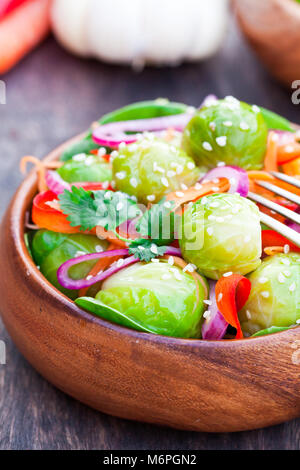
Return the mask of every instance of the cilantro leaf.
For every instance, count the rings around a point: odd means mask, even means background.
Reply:
[[[141,212],[136,203],[126,193],[101,190],[92,192],[73,186],[71,190],[65,190],[63,194],[59,195],[60,207],[63,213],[68,216],[67,219],[73,227],[79,226],[83,231],[92,229],[97,226],[103,227],[107,230],[115,230],[121,224],[140,215]]]
[[[150,238],[158,244],[168,244],[174,240],[175,224],[178,216],[172,211],[175,205],[175,201],[167,201],[165,197],[160,200],[158,204],[153,205],[150,209],[143,214],[136,226],[136,230],[140,233],[141,237],[145,237]]]
[[[159,256],[163,256],[167,250],[167,246],[157,246],[152,240],[140,238],[142,239],[137,239],[132,242],[129,246],[129,253],[134,255],[134,256],[142,261],[149,262],[153,259]]]

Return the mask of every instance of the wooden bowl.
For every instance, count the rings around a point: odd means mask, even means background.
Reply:
[[[275,424],[300,416],[300,328],[260,338],[228,341],[215,341],[187,340],[165,337],[134,331],[100,319],[80,309],[51,285],[42,275],[32,261],[26,249],[23,238],[25,214],[36,191],[36,177],[32,172],[21,185],[9,207],[0,229],[0,297],[2,317],[8,331],[18,348],[26,358],[46,379],[71,396],[96,409],[115,416],[188,430],[216,432],[247,430]],[[52,160],[59,156],[63,147],[59,147],[46,158]]]
[[[233,0],[234,7],[241,27],[248,40],[260,58],[275,77],[287,85],[291,86],[292,82],[296,80],[300,80],[300,4],[293,0]]]

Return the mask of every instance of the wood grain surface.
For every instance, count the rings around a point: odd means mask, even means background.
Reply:
[[[100,115],[129,102],[161,96],[195,105],[201,102],[204,95],[212,92],[220,96],[231,94],[247,101],[263,105],[283,114],[298,123],[300,119],[300,107],[292,104],[291,93],[274,83],[243,42],[235,27],[231,25],[230,32],[221,52],[211,60],[197,65],[186,65],[177,69],[148,69],[140,74],[133,73],[130,69],[104,65],[93,61],[86,62],[70,56],[56,45],[54,40],[50,39],[4,78],[7,86],[7,105],[0,105],[0,149],[1,169],[0,176],[1,216],[21,178],[16,168],[22,155],[30,153],[42,157],[59,143],[81,131]],[[1,324],[0,329],[0,340],[5,341],[7,348],[7,364],[0,367],[0,448],[5,449],[219,449],[300,449],[300,420],[262,430],[232,434],[210,434],[176,431],[127,421],[103,415],[71,399],[51,386],[34,371],[18,352]]]

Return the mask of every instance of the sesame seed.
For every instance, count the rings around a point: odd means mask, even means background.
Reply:
[[[97,253],[99,253],[103,251],[103,249],[101,245],[97,245],[95,248]]]
[[[174,272],[174,276],[177,280],[181,281],[183,278],[177,270],[175,271]]]
[[[131,187],[132,185],[135,189],[137,187],[138,183],[136,178],[132,177],[130,180]]]
[[[236,178],[232,177],[229,179],[230,184],[232,185],[236,184]]]
[[[211,304],[212,306],[212,301],[208,300],[203,300],[203,303],[210,306]]]
[[[213,188],[212,186],[212,191],[217,192],[219,191],[219,187],[215,186]]]
[[[218,298],[217,299],[219,303],[221,301],[223,297],[223,293],[219,293]]]
[[[95,160],[94,161],[94,156],[90,155],[92,156],[88,156],[85,160],[85,165],[87,166],[91,166],[93,164]]]
[[[121,202],[119,202],[116,207],[116,210],[119,211],[123,208],[124,204]]]
[[[86,252],[78,250],[75,254],[75,258],[85,255],[86,255]]]
[[[173,207],[172,206],[171,202],[170,201],[166,201],[164,204],[164,207],[169,208]]]
[[[284,270],[283,273],[286,277],[290,277],[291,276],[291,272],[288,270]]]
[[[209,126],[212,131],[215,131],[216,130],[216,126],[215,122],[211,122],[210,121]]]
[[[284,253],[287,254],[288,254],[290,250],[290,246],[287,244],[285,244],[284,247]]]
[[[227,127],[232,127],[233,124],[232,121],[225,121],[224,123],[223,121],[223,125]]]
[[[292,292],[294,292],[296,289],[296,284],[294,281],[289,287],[289,291]]]
[[[234,273],[232,272],[226,272],[228,273],[224,273],[223,276],[224,277],[229,277]]]
[[[210,237],[213,233],[213,228],[212,227],[208,227],[207,229],[207,233]]]
[[[201,198],[201,204],[204,205],[207,203],[208,199],[205,195],[204,197]]]
[[[254,105],[253,104],[252,109],[255,113],[259,113],[260,112],[260,108],[256,105]]]
[[[122,180],[126,177],[126,172],[124,171],[120,171],[122,172],[117,172],[115,176],[116,176],[117,179]]]
[[[155,201],[156,197],[155,195],[148,195],[147,198],[147,200],[151,202]]]
[[[159,259],[155,258],[153,258],[152,257],[151,262],[155,263],[159,263],[160,262]]]
[[[173,256],[170,256],[168,259],[168,264],[171,266],[175,265],[174,264],[174,260]]]
[[[261,284],[265,284],[268,280],[268,278],[266,277],[260,277],[259,280],[260,285]]]
[[[204,150],[208,151],[212,151],[213,149],[213,148],[209,142],[203,142],[202,146],[204,149]]]
[[[152,243],[150,250],[153,254],[158,254],[158,252],[157,245],[153,244]]]
[[[191,273],[195,271],[195,266],[192,264],[191,263],[187,264],[183,269],[183,272],[186,272],[187,271]]]
[[[166,273],[167,274],[163,274],[162,277],[163,280],[167,280],[171,279],[171,275]]]
[[[286,145],[285,148],[285,152],[290,153],[292,153],[294,149],[293,146],[289,145]]]
[[[187,166],[189,170],[190,169],[191,170],[195,168],[195,163],[193,162],[188,162]]]
[[[226,166],[226,163],[221,161],[222,162],[218,162],[217,167],[222,167]]]
[[[286,280],[283,274],[284,273],[279,273],[277,278],[279,283],[284,283]]]
[[[209,319],[211,314],[210,310],[208,310],[204,312],[203,317],[208,320]]]
[[[113,159],[119,155],[118,151],[114,150],[115,151],[111,152],[110,156],[112,157],[110,158],[114,158]]]
[[[175,195],[180,198],[183,197],[184,197],[184,193],[182,192],[177,191],[176,193],[175,191]]]
[[[102,156],[106,155],[106,149],[103,147],[101,147],[98,151],[97,153],[99,157],[104,157]]]
[[[214,208],[220,207],[218,206],[220,205],[219,202],[215,201],[211,203],[210,206]]]
[[[122,258],[118,260],[116,264],[116,265],[118,268],[122,267],[124,263],[124,258],[123,260]]]
[[[289,266],[290,264],[290,260],[287,258],[283,258],[281,261],[284,265]],[[287,246],[289,246],[288,244]]]
[[[109,183],[109,181],[105,181],[102,183],[102,187],[104,190],[108,189]]]
[[[270,294],[268,291],[262,291],[261,294],[261,296],[265,298],[269,298]]]
[[[248,310],[246,310],[246,315],[247,319],[249,319],[250,321],[251,317],[251,312]]]
[[[176,172],[172,170],[168,170],[170,171],[167,171],[167,177],[171,178],[175,176],[176,174]]]
[[[244,121],[243,120],[240,124],[240,129],[243,130],[249,130],[249,125]]]
[[[88,275],[86,278],[87,281],[88,279],[88,281],[92,279],[94,277],[92,275]]]
[[[183,183],[181,183],[181,189],[183,190],[187,190],[188,188],[188,186]]]
[[[195,187],[196,190],[200,190],[202,188],[202,184],[197,182],[194,187]]]
[[[125,142],[121,142],[119,145],[119,149],[125,149],[126,147],[126,146]]]
[[[85,153],[81,153],[81,154],[74,155],[72,158],[72,160],[79,162],[81,162],[85,160],[87,156],[86,155]]]
[[[162,177],[161,180],[161,181],[163,185],[163,186],[168,187],[169,187],[169,182],[167,178],[166,177]]]
[[[176,171],[177,175],[179,175],[183,172],[184,168],[182,165],[177,165]]]

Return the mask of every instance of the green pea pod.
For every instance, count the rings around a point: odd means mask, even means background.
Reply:
[[[267,125],[269,129],[286,131],[293,132],[295,132],[295,130],[287,119],[273,112],[262,107],[260,107],[261,112]]]
[[[149,333],[152,333],[152,331],[139,323],[130,318],[126,315],[115,309],[106,305],[101,301],[91,297],[82,297],[75,300],[75,303],[80,307],[91,312],[96,315],[106,320],[132,329]]]
[[[99,159],[94,156],[90,156],[87,158],[91,159],[88,166],[86,163],[87,160],[81,161],[77,161],[71,160],[64,163],[57,171],[62,178],[64,180],[70,183],[83,182],[98,182],[111,181],[112,177],[112,172],[109,164],[103,160],[104,161],[99,161]]]
[[[289,327],[280,327],[272,326],[272,327],[262,330],[261,330],[250,337],[259,337],[276,333],[288,330],[294,327],[295,326]]]
[[[107,123],[150,118],[180,114],[185,112],[187,108],[187,105],[173,102],[163,99],[160,99],[152,101],[144,101],[132,104],[119,109],[105,115],[99,120],[99,124],[107,124]],[[72,158],[74,155],[82,153],[88,153],[92,150],[100,147],[92,140],[92,132],[90,129],[85,137],[85,138],[69,147],[64,151],[60,158],[62,161],[66,161]]]

